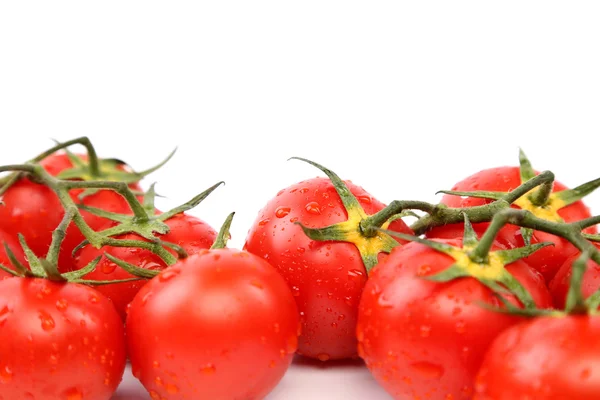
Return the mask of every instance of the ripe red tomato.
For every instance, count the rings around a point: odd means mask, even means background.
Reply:
[[[548,283],[567,258],[578,251],[569,241],[551,234],[535,230],[530,243],[553,242],[555,246],[548,246],[536,252],[527,258],[528,263],[543,274]],[[458,191],[489,191],[508,192],[520,186],[521,180],[519,167],[501,167],[483,170],[472,175],[455,185],[451,190]],[[520,200],[520,205],[527,208],[539,217],[546,219],[561,218],[566,222],[572,222],[591,217],[589,209],[581,200],[563,207],[557,202],[543,208],[533,206],[524,195]],[[506,225],[499,233],[496,240],[509,248],[521,247],[525,244],[519,227],[514,225]],[[487,204],[493,200],[469,197],[465,198],[453,195],[444,195],[440,202],[450,207],[469,207]],[[431,238],[453,238],[462,236],[462,224],[452,224],[436,228],[425,234]],[[477,223],[472,225],[479,235],[487,229],[490,223]],[[553,193],[568,189],[559,182],[554,182]],[[592,227],[585,230],[586,233],[596,233],[596,228]],[[523,208],[518,205],[513,204],[513,208]]]
[[[64,215],[64,210],[57,196],[50,188],[23,178],[10,187],[1,198],[5,205],[0,208],[0,229],[3,229],[17,241],[18,233],[23,234],[28,244],[37,256],[45,257],[52,239],[52,233],[60,223]],[[69,192],[74,202],[108,211],[131,215],[131,210],[128,204],[122,196],[111,190],[101,190],[80,200],[78,196],[84,191],[80,189]],[[71,255],[72,250],[85,239],[75,224],[71,223],[61,246],[61,251],[59,255],[59,268],[61,272],[67,272],[74,269],[74,261]],[[48,173],[54,176],[74,166],[65,153],[56,153],[39,162]],[[98,230],[110,222],[106,219],[92,214],[82,209],[81,214],[93,230]],[[138,184],[132,184],[131,189],[136,190],[142,190]]]
[[[160,257],[148,250],[129,247],[113,247],[107,246],[97,249],[89,245],[83,248],[80,254],[76,256],[76,270],[84,267],[98,256],[102,257],[95,270],[85,276],[85,279],[101,281],[109,281],[129,279],[133,276],[102,255],[106,252],[140,268],[151,270],[161,270],[168,267]],[[165,223],[170,227],[170,232],[159,236],[161,240],[177,244],[183,247],[189,256],[203,249],[208,249],[214,243],[217,233],[214,229],[205,222],[191,215],[181,213],[169,218]],[[147,281],[140,280],[99,286],[95,288],[110,299],[121,316],[125,319],[128,304],[132,301],[135,295]],[[143,239],[135,234],[127,234],[116,237],[118,239],[141,240]],[[175,255],[174,251],[170,252]]]
[[[70,283],[58,283],[38,278],[11,278],[0,281],[0,399],[86,400],[109,400],[122,380],[126,361],[124,329],[122,322],[109,300],[88,286]]]
[[[297,348],[299,317],[294,299],[284,280],[271,265],[262,259],[246,252],[230,249],[200,251],[163,271],[142,288],[131,304],[126,326],[129,352],[134,375],[139,379],[154,399],[262,399],[275,387],[287,370]]]
[[[14,240],[11,235],[8,234],[2,230],[0,230],[0,264],[12,270],[15,270],[6,252],[4,245],[6,243],[10,249],[11,249],[18,261],[20,261],[23,266],[27,265],[25,257],[22,249],[19,243]],[[8,273],[0,270],[0,280],[13,276]],[[2,207],[0,204],[0,208]]]
[[[511,400],[518,399],[557,400],[562,399],[595,400],[599,398],[600,390],[600,333],[600,319],[596,316],[572,315],[563,317],[540,317],[510,328],[498,336],[487,352],[476,381],[476,400]]]
[[[449,399],[470,399],[473,392],[474,378],[480,366],[484,353],[492,341],[501,331],[518,322],[521,318],[483,308],[482,303],[501,308],[502,304],[491,290],[472,277],[460,278],[444,283],[422,279],[448,269],[456,261],[452,257],[416,242],[395,248],[387,258],[375,268],[366,284],[360,304],[357,331],[359,343],[359,353],[378,382],[396,399],[416,398]],[[507,265],[506,269],[528,290],[536,304],[543,309],[551,307],[551,298],[541,275],[521,260]],[[440,242],[458,246],[463,242],[459,239],[449,240],[436,239]],[[507,296],[507,300],[516,305],[521,305],[514,296]],[[490,273],[499,272],[497,265]]]
[[[284,277],[293,293],[300,312],[303,327],[299,345],[299,354],[322,360],[351,358],[357,355],[355,331],[358,303],[367,278],[367,272],[360,253],[354,244],[340,241],[312,241],[295,222],[311,228],[321,228],[348,220],[349,216],[330,179],[318,177],[295,184],[283,190],[263,208],[248,234],[244,249],[265,259],[275,266]],[[346,185],[369,216],[384,208],[384,204],[375,199],[363,189],[347,181]],[[403,221],[397,219],[387,228],[404,233],[412,233]],[[378,259],[385,258],[386,253],[379,253]]]
[[[572,267],[574,262],[579,258],[580,254],[577,253],[567,259],[549,284],[549,288],[554,300],[554,306],[560,309],[564,309],[568,292],[571,284]],[[581,284],[581,288],[584,298],[587,298],[599,289],[600,289],[600,266],[592,260],[589,260]],[[600,248],[599,243],[595,246]]]

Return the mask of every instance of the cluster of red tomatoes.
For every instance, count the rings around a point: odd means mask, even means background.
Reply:
[[[528,239],[517,225],[504,225],[484,261],[468,258],[490,223],[454,224],[428,229],[424,239],[416,240],[410,227],[398,217],[373,234],[365,235],[361,222],[384,209],[385,205],[361,188],[323,168],[327,175],[293,184],[268,201],[250,228],[243,250],[217,246],[218,233],[213,227],[183,211],[164,220],[169,230],[155,238],[179,247],[188,255],[182,258],[172,246],[166,249],[180,259],[172,265],[152,251],[132,244],[145,239],[134,233],[118,235],[124,246],[78,246],[87,238],[72,222],[62,240],[57,266],[63,278],[17,277],[0,270],[0,400],[24,399],[109,400],[122,379],[127,360],[152,399],[263,399],[280,381],[296,354],[325,361],[361,357],[378,381],[395,399],[600,399],[600,324],[592,311],[529,319],[517,313],[499,312],[507,304],[523,307],[521,299],[505,288],[523,287],[536,309],[554,310],[564,308],[571,281],[571,266],[581,253],[568,240],[536,230]],[[4,191],[0,208],[0,265],[30,265],[33,257],[46,257],[56,229],[66,212],[54,189],[24,175]],[[117,191],[102,189],[82,195],[80,188],[69,193],[83,220],[95,232],[109,231],[132,213],[131,206]],[[557,182],[543,205],[524,196],[513,204],[543,219],[568,223],[592,217],[580,199],[554,195],[567,189]],[[457,191],[483,190],[497,194],[513,190],[524,182],[523,167],[506,167],[480,171],[453,187]],[[57,151],[39,163],[51,176],[84,178],[70,173],[88,159]],[[582,285],[583,295],[590,298],[600,286],[600,267],[590,260]],[[490,203],[489,199],[445,195],[441,202],[449,207],[470,207]],[[162,215],[144,197],[138,182],[127,182],[151,215]],[[525,256],[514,257],[512,252],[530,243],[554,243]],[[157,274],[150,279],[137,279],[116,261]],[[98,261],[81,284],[68,278]]]

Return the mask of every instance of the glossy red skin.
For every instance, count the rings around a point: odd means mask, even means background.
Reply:
[[[27,265],[25,256],[21,247],[18,242],[15,241],[12,236],[0,229],[0,264],[13,270],[15,269],[10,260],[6,252],[4,245],[6,243],[10,249],[11,249],[18,261],[20,261],[22,265],[26,266]],[[0,280],[7,278],[12,276],[12,275],[0,269]]]
[[[183,399],[242,400],[263,399],[279,382],[290,365],[297,346],[299,319],[295,301],[284,280],[268,262],[247,252],[231,249],[219,249],[200,252],[163,271],[142,288],[132,303],[127,320],[128,347],[134,375],[141,381],[153,398],[174,400]]]
[[[392,251],[388,258],[374,269],[365,287],[360,305],[357,330],[359,342],[359,353],[378,382],[396,399],[470,399],[473,392],[474,379],[482,361],[485,352],[492,341],[500,332],[520,321],[520,317],[511,316],[480,307],[483,302],[499,308],[502,304],[489,289],[473,278],[464,278],[445,283],[437,283],[420,278],[445,270],[455,262],[451,257],[418,243],[409,243]],[[505,267],[529,290],[538,307],[547,308],[552,306],[551,298],[541,275],[521,260]],[[460,246],[460,240],[437,240]],[[521,304],[511,296],[507,299],[516,305]]]
[[[546,247],[529,256],[526,260],[529,264],[543,274],[548,283],[568,257],[578,251],[570,242],[554,235],[539,231],[535,231],[531,241],[532,244],[548,241],[556,245]],[[508,192],[520,186],[520,171],[518,167],[501,167],[483,170],[456,184],[452,189],[458,191],[475,191],[479,190]],[[558,214],[567,222],[572,222],[591,217],[590,210],[581,200],[559,210]],[[509,248],[522,247],[524,243],[519,227],[512,225],[506,225],[498,234],[497,241]],[[444,195],[440,202],[450,207],[469,207],[481,205],[491,202],[492,200],[448,195]],[[426,236],[432,238],[451,238],[462,237],[463,232],[462,224],[454,224],[432,229]],[[489,223],[478,223],[473,225],[477,233],[481,235],[489,225]],[[555,182],[553,189],[554,193],[568,188],[559,182]],[[596,227],[591,227],[585,230],[586,233],[596,233]]]
[[[303,355],[323,360],[351,358],[357,356],[355,332],[358,304],[367,276],[360,254],[355,245],[347,242],[316,242],[308,238],[293,221],[297,221],[310,228],[320,228],[347,220],[347,215],[340,198],[329,179],[320,177],[295,184],[283,190],[263,208],[248,234],[244,249],[265,259],[278,269],[285,278],[295,297],[300,313],[303,326],[298,352]],[[384,204],[373,198],[363,189],[346,181],[350,190],[358,199],[365,212],[370,215],[384,208]],[[402,220],[397,220],[390,225],[389,229],[405,233],[412,233]],[[310,213],[306,207],[312,201],[319,205],[320,213]],[[279,207],[289,207],[289,213],[281,218],[277,217]],[[385,258],[385,254],[381,253],[379,259]]]
[[[52,239],[52,233],[60,223],[64,215],[64,210],[56,194],[49,188],[26,179],[21,179],[8,189],[2,198],[6,206],[0,207],[0,227],[12,236],[14,240],[18,240],[18,233],[22,233],[29,245],[36,255],[42,257],[46,255]],[[77,203],[82,203],[88,206],[125,214],[131,214],[131,209],[123,197],[111,190],[102,190],[81,200],[77,197],[83,190],[71,190],[71,198]],[[63,273],[74,269],[74,261],[71,255],[72,250],[85,239],[75,224],[71,223],[61,247],[61,251],[59,255],[59,268]],[[40,163],[49,174],[55,176],[66,169],[71,168],[72,164],[66,155],[62,153],[57,153],[45,159]],[[99,217],[85,211],[80,212],[92,230],[98,230],[109,223],[107,219]],[[132,183],[131,188],[135,190],[141,190],[140,186]]]
[[[572,264],[579,258],[580,254],[575,254],[568,258],[549,284],[549,288],[553,297],[555,308],[564,309],[567,296],[570,286],[570,282],[572,274]],[[590,259],[587,263],[587,268],[582,279],[581,288],[584,298],[588,297],[600,289],[600,266]],[[595,246],[600,248],[598,244]]]
[[[167,267],[163,260],[151,251],[138,248],[104,246],[100,250],[91,246],[86,246],[77,257],[76,265],[79,270],[99,256],[103,256],[94,271],[86,275],[85,279],[105,281],[121,280],[134,277],[102,255],[106,252],[138,267],[150,270],[161,270]],[[166,224],[170,227],[170,232],[164,235],[160,235],[161,240],[181,245],[188,254],[193,255],[201,250],[210,248],[216,239],[217,233],[210,225],[196,217],[184,213],[178,214],[167,220]],[[138,281],[98,286],[96,289],[111,299],[120,315],[125,320],[128,305],[146,281]],[[142,238],[134,234],[127,234],[116,238],[120,239],[139,240]]]
[[[57,283],[42,279],[10,278],[0,281],[0,386],[0,400],[28,399],[61,400],[109,400],[123,378],[126,360],[124,331],[123,324],[109,300],[93,289],[85,285]]]
[[[600,390],[600,318],[588,316],[568,316],[563,318],[551,317],[541,317],[508,329],[497,337],[487,353],[477,379],[475,400],[515,400],[519,399],[556,400],[574,399],[581,400],[595,400],[599,398]]]

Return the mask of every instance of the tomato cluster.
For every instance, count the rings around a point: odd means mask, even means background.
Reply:
[[[551,173],[535,171],[522,153],[519,166],[481,170],[446,192],[439,206],[417,201],[395,201],[386,205],[361,188],[320,165],[304,159],[327,175],[294,183],[267,201],[249,230],[242,250],[226,247],[231,214],[219,232],[204,221],[186,212],[213,191],[215,186],[176,209],[164,212],[155,208],[153,186],[144,191],[140,181],[145,175],[116,160],[97,158],[95,151],[77,155],[60,145],[0,180],[0,399],[107,400],[115,393],[129,361],[134,376],[143,384],[152,399],[263,399],[280,382],[296,355],[324,361],[361,358],[381,386],[395,399],[600,399],[600,359],[598,310],[600,302],[600,247],[595,247],[597,221],[581,199],[600,184],[594,181],[571,190],[555,180]],[[405,216],[417,219],[410,227],[404,220]]]

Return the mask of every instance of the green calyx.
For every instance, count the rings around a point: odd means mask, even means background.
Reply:
[[[321,228],[309,228],[303,225],[299,222],[294,223],[300,226],[305,234],[311,239],[317,241],[339,241],[353,243],[359,252],[367,273],[378,263],[378,254],[382,252],[388,253],[399,243],[386,233],[373,230],[367,233],[363,229],[363,223],[368,220],[370,216],[366,214],[363,208],[357,199],[344,182],[337,174],[323,166],[312,161],[302,158],[294,157],[291,159],[301,160],[319,169],[329,178],[341,200],[349,218],[345,221]],[[387,226],[392,221],[389,219],[395,216],[391,215],[378,226]]]
[[[535,307],[535,302],[529,293],[513,275],[507,270],[505,266],[530,255],[536,251],[551,244],[543,243],[507,250],[490,251],[496,235],[503,224],[491,224],[481,239],[478,239],[468,218],[465,213],[464,218],[464,235],[461,248],[449,244],[395,232],[385,231],[391,235],[410,241],[417,242],[452,257],[455,261],[451,266],[437,274],[422,276],[423,279],[438,282],[449,282],[459,278],[471,277],[477,280],[495,293],[501,295],[512,294],[519,300],[526,309]]]
[[[178,254],[179,258],[183,258],[187,256],[184,249],[175,244],[159,240],[155,235],[169,233],[169,228],[165,221],[178,214],[190,210],[198,205],[224,182],[218,182],[206,190],[185,203],[164,213],[156,214],[155,201],[155,185],[153,184],[145,194],[142,203],[134,196],[131,200],[133,215],[127,215],[110,212],[97,208],[82,205],[78,205],[79,209],[84,210],[95,215],[117,222],[116,226],[107,229],[96,233],[99,237],[99,243],[98,248],[106,245],[116,247],[136,247],[145,248],[159,255],[168,266],[173,264],[178,260],[165,247],[172,249]],[[114,236],[120,236],[128,233],[134,233],[149,241],[114,239]],[[92,242],[89,238],[80,244],[73,250],[73,254]]]
[[[154,270],[149,270],[141,268],[109,254],[105,252],[104,256],[130,274],[141,279],[151,279],[159,274],[162,271]],[[210,250],[226,249],[227,242],[230,236],[230,227],[235,213],[233,212],[228,215],[219,232],[215,241],[211,247]]]

